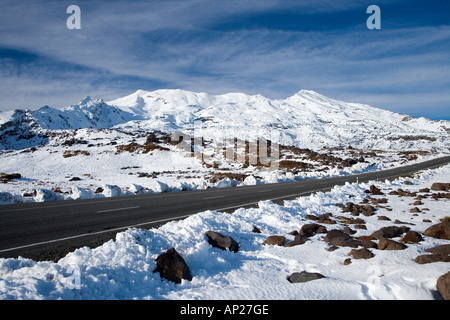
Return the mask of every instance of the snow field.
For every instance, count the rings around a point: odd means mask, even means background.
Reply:
[[[351,217],[348,213],[343,213],[336,203],[359,202],[367,196],[364,192],[372,183],[339,185],[326,193],[317,193],[286,202],[283,207],[268,201],[260,202],[257,208],[239,209],[232,214],[210,211],[202,212],[183,220],[168,223],[158,228],[147,230],[133,228],[117,234],[116,238],[94,249],[82,247],[56,262],[38,262],[23,258],[13,259],[0,259],[0,299],[217,299],[222,300],[271,299],[433,299],[436,295],[436,280],[450,269],[448,263],[438,262],[422,265],[413,262],[416,256],[425,253],[425,249],[443,244],[449,244],[447,240],[426,237],[418,244],[408,244],[406,250],[394,251],[371,250],[375,256],[368,260],[353,259],[350,265],[343,264],[351,248],[341,247],[334,251],[328,251],[329,245],[321,239],[323,234],[314,235],[305,244],[292,247],[263,246],[262,242],[270,235],[283,235],[290,241],[294,237],[288,233],[299,228],[304,224],[313,222],[305,219],[306,214],[320,215],[329,212],[335,217],[339,215]],[[414,215],[409,212],[413,198],[386,195],[389,191],[400,188],[415,191],[429,186],[434,182],[450,182],[450,165],[438,169],[428,170],[414,178],[400,178],[392,182],[372,182],[384,192],[392,211],[381,208],[371,217],[361,216],[366,222],[367,230],[357,230],[356,236],[368,235],[382,227],[393,225],[395,219],[414,224],[407,226],[416,231],[422,232],[448,214],[448,199],[433,200],[428,198],[422,200],[429,210]],[[154,273],[156,257],[173,246],[185,260],[193,277],[192,281],[183,280],[179,285],[160,278],[159,273]],[[220,250],[209,245],[204,234],[207,230],[213,230],[232,237],[241,245],[237,253]],[[291,283],[286,279],[291,273],[300,271],[317,272],[323,274],[325,278],[304,283]],[[344,228],[341,224],[325,225],[328,230]],[[387,215],[392,221],[377,220],[378,215]],[[258,234],[251,231],[255,225],[263,232]],[[411,181],[414,185],[404,185],[405,180]],[[426,217],[431,223],[423,222]]]

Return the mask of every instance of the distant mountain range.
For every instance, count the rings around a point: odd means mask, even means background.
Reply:
[[[362,104],[338,101],[309,90],[302,90],[287,99],[272,100],[260,95],[249,95],[242,93],[231,93],[220,95],[213,95],[180,90],[166,90],[148,91],[138,90],[130,95],[107,102],[86,97],[77,104],[59,109],[44,107],[34,111],[26,109],[0,112],[0,149],[23,149],[38,145],[44,145],[49,142],[49,133],[57,134],[60,130],[73,130],[85,128],[99,129],[115,129],[129,131],[159,131],[170,133],[178,130],[191,132],[195,126],[200,127],[203,136],[209,139],[220,139],[225,133],[229,137],[252,139],[263,136],[267,138],[276,136],[281,144],[313,149],[319,149],[323,147],[342,147],[351,146],[364,149],[401,150],[422,150],[448,152],[450,148],[450,121],[435,121],[424,118],[415,118]]]

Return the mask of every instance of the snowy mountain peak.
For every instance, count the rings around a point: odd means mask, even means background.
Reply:
[[[250,95],[243,93],[231,93],[216,95],[194,92],[178,89],[162,89],[154,91],[147,91],[140,89],[129,95],[107,102],[100,99],[93,100],[88,96],[82,99],[78,104],[58,109],[46,107],[35,111],[10,112],[0,113],[0,133],[8,132],[13,135],[14,128],[20,128],[24,134],[16,137],[29,136],[28,131],[91,128],[98,129],[115,127],[125,130],[136,130],[161,131],[169,133],[179,130],[186,131],[192,130],[195,121],[202,121],[205,133],[211,139],[218,138],[226,130],[236,137],[255,139],[261,134],[269,135],[275,132],[280,135],[282,144],[314,149],[325,147],[353,146],[359,148],[408,150],[413,149],[428,150],[432,148],[449,151],[450,121],[433,121],[422,118],[417,119],[410,117],[407,122],[404,115],[357,103],[349,103],[329,98],[312,90],[301,90],[292,96],[285,99],[273,100],[260,95]],[[13,139],[7,143],[4,137],[0,143],[0,148],[15,148]]]
[[[78,104],[78,105],[82,106],[90,104],[94,103],[93,102],[90,96],[87,96],[85,97],[81,100],[80,101]]]

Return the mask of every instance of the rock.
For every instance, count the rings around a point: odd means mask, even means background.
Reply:
[[[371,185],[369,189],[370,193],[372,193],[374,195],[384,195],[381,191],[380,189],[373,185]]]
[[[352,263],[351,259],[350,258],[346,258],[348,259],[345,259],[343,263],[344,265],[348,265]]]
[[[415,231],[411,231],[411,230],[407,232],[406,233],[402,239],[403,242],[408,243],[417,243],[424,240],[421,234]]]
[[[223,250],[227,250],[227,249],[232,252],[238,252],[239,246],[239,245],[234,239],[229,236],[226,236],[211,230],[205,233],[208,239],[208,243],[215,247],[219,248]]]
[[[434,254],[426,254],[424,255],[420,255],[415,258],[415,262],[419,264],[423,264],[437,262],[450,262],[450,256],[446,255]]]
[[[446,244],[427,249],[425,250],[428,252],[436,254],[445,255],[450,255],[450,244]]]
[[[387,239],[383,237],[380,237],[378,245],[378,248],[381,250],[401,250],[406,249],[406,245],[403,244],[395,241],[393,240]]]
[[[424,231],[424,235],[436,238],[450,240],[450,218],[446,217],[447,218],[444,218],[442,222],[431,226]]]
[[[361,213],[366,216],[370,216],[374,215],[376,210],[373,206],[369,205],[364,205],[360,207]]]
[[[377,220],[380,220],[391,221],[391,219],[389,217],[385,216],[378,216]]]
[[[317,220],[319,222],[317,223],[332,224],[336,224],[336,221],[335,221],[329,218],[333,215],[330,213],[327,213],[320,215]]]
[[[357,231],[354,230],[347,226],[345,227],[344,227],[342,231],[347,234],[351,236],[352,235],[356,233]]]
[[[386,227],[383,227],[376,231],[370,235],[378,239],[381,237],[390,238],[398,237],[409,230],[409,228],[405,226],[398,227],[396,226],[390,226]]]
[[[4,173],[0,173],[0,179],[3,180],[9,181],[15,179],[21,179],[21,177],[22,177],[20,173],[9,173],[11,174]]]
[[[283,246],[284,243],[286,239],[284,236],[279,236],[275,235],[273,236],[269,236],[263,243],[263,245],[274,245]]]
[[[305,216],[305,218],[309,220],[313,220],[317,221],[318,219],[318,217],[317,216],[308,214],[308,215]]]
[[[411,211],[409,212],[414,213],[418,213],[422,211],[418,208],[416,207],[415,207],[409,210]]]
[[[299,232],[299,234],[302,236],[309,237],[313,236],[316,233],[322,233],[326,232],[326,228],[320,225],[315,223],[310,223],[312,224],[306,224],[302,226]]]
[[[397,191],[398,195],[402,197],[416,197],[417,195],[417,193],[415,192],[411,192],[407,190],[406,191],[402,189],[399,188]]]
[[[189,268],[182,257],[181,257],[173,247],[165,253],[157,257],[156,262],[157,266],[154,272],[159,272],[161,277],[173,282],[177,283],[181,283],[182,279],[185,279],[191,281],[192,277]]]
[[[378,199],[374,198],[372,198],[370,199],[372,203],[376,205],[379,204],[384,204],[388,202],[388,199],[386,198],[382,198]]]
[[[356,259],[368,259],[373,257],[374,256],[372,252],[365,248],[361,248],[363,249],[352,249],[349,254],[353,256]]]
[[[376,248],[376,244],[371,241],[363,241],[356,239],[352,237],[348,234],[340,230],[339,230],[333,229],[335,230],[330,230],[323,239],[323,240],[327,242],[332,246],[350,247],[357,248],[358,246],[371,247],[375,246]]]
[[[437,283],[437,288],[441,296],[444,300],[450,300],[450,271],[445,274],[439,277]]]
[[[424,203],[420,200],[415,200],[417,201],[414,201],[413,205],[418,206],[416,205],[421,205]],[[412,212],[411,210],[410,212]],[[418,212],[420,212],[419,210]]]
[[[433,183],[430,189],[434,191],[450,191],[450,183]]]
[[[288,281],[292,283],[301,283],[310,281],[323,278],[325,277],[322,274],[318,273],[312,273],[303,271],[301,272],[295,272],[291,274],[288,278]]]
[[[254,226],[253,227],[252,232],[255,233],[259,233],[257,234],[261,233],[261,231],[258,227]]]
[[[428,188],[421,188],[420,190],[419,188],[419,193],[426,193],[430,192],[430,189]]]
[[[347,247],[351,247],[356,248],[361,245],[361,242],[358,240],[351,238],[351,237],[347,239],[342,237],[336,237],[332,239],[331,239],[329,243],[331,245],[336,246]]]
[[[326,235],[323,239],[324,241],[329,242],[333,239],[335,238],[339,238],[350,239],[352,238],[346,233],[340,230],[334,229],[329,231],[328,231]]]
[[[301,234],[296,234],[293,241],[287,243],[283,245],[286,247],[290,247],[303,244],[307,241],[308,238],[304,236],[299,235]]]

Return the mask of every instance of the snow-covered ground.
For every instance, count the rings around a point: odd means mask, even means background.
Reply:
[[[86,97],[77,104],[58,109],[44,107],[37,110],[19,110],[0,112],[0,204],[127,195],[149,192],[172,191],[244,184],[246,176],[250,184],[325,177],[378,170],[437,157],[450,151],[450,122],[411,117],[361,104],[338,101],[308,90],[302,90],[287,99],[272,100],[262,96],[239,93],[216,95],[179,90],[167,90],[147,91],[139,90],[132,94],[107,102]],[[271,140],[271,164],[278,165],[270,170],[257,164],[265,158],[260,153],[257,161],[241,161],[248,157],[256,158],[258,142]],[[182,133],[188,142],[194,143],[185,149],[167,140],[177,132]],[[3,179],[3,174],[21,174],[21,179]],[[224,157],[234,146],[236,160]],[[208,161],[193,156],[190,146],[196,154],[202,154]],[[342,165],[342,161],[349,159],[354,162]],[[241,180],[229,181],[240,175]],[[274,152],[279,145],[280,153]]]
[[[366,229],[356,229],[354,225],[348,226],[358,232],[352,236],[369,235],[384,226],[405,226],[420,233],[449,214],[449,199],[434,200],[430,197],[422,199],[423,205],[418,205],[420,212],[412,213],[414,198],[387,194],[391,191],[400,189],[418,192],[421,188],[429,188],[433,182],[450,182],[450,165],[441,168],[425,171],[417,176],[389,181],[337,186],[329,192],[300,197],[281,206],[268,201],[260,202],[257,208],[239,209],[232,214],[210,211],[202,212],[183,220],[168,223],[156,229],[131,229],[117,234],[116,238],[94,249],[86,247],[77,250],[56,262],[45,261],[39,262],[23,258],[13,259],[0,259],[0,299],[225,299],[229,300],[252,299],[262,300],[267,299],[434,299],[436,295],[436,284],[438,277],[449,271],[449,262],[417,263],[413,260],[430,248],[450,241],[424,236],[421,242],[407,245],[407,249],[394,251],[390,250],[368,249],[375,255],[369,259],[354,259],[348,255],[352,248],[344,247],[329,252],[330,245],[322,239],[324,233],[311,236],[305,244],[289,247],[262,245],[269,235],[283,235],[290,241],[295,237],[289,233],[315,221],[306,220],[306,216],[331,213],[334,220],[339,216],[356,218],[349,213],[344,213],[336,204],[359,203],[369,195],[364,192],[373,183],[386,195],[371,198],[387,198],[387,203],[381,204],[375,215],[357,217],[365,220]],[[159,274],[152,271],[156,268],[155,258],[172,247],[184,258],[192,273],[192,281],[184,280],[180,285],[161,278]],[[240,247],[238,252],[223,251],[209,245],[205,233],[208,229],[230,236],[238,242]],[[302,283],[291,283],[286,279],[291,273],[303,271],[321,273],[324,278]],[[344,229],[344,224],[323,224],[328,229]],[[254,225],[260,229],[261,233],[252,232]],[[390,220],[378,220],[379,216],[387,216]],[[351,258],[351,264],[343,264],[347,258]]]

